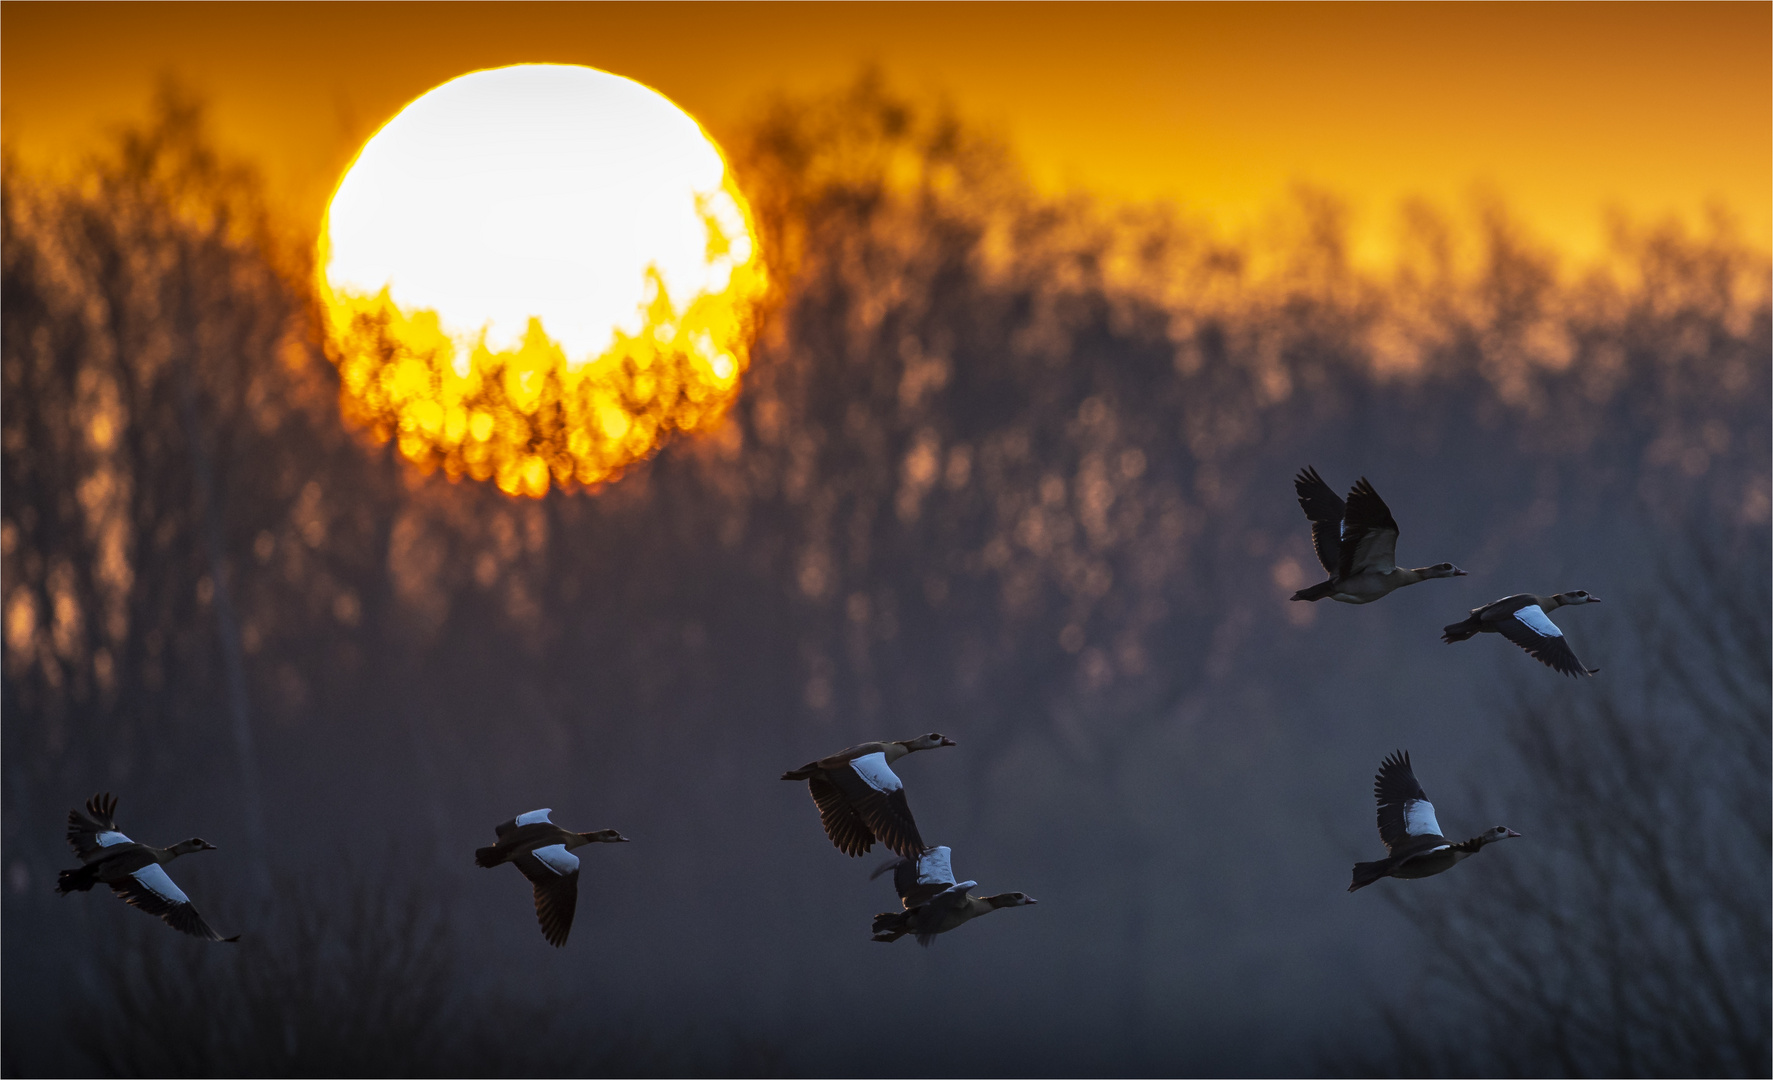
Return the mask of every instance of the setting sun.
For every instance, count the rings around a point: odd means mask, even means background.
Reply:
[[[495,481],[507,493],[541,496],[553,485],[586,485],[612,479],[676,432],[704,431],[720,420],[737,393],[764,279],[748,211],[719,150],[693,118],[649,87],[593,68],[567,65],[521,65],[467,74],[435,88],[408,105],[368,141],[337,186],[320,238],[321,289],[345,410],[419,466]]]

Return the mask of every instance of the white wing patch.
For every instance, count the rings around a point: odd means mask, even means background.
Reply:
[[[152,864],[134,872],[131,876],[147,890],[168,901],[179,904],[189,904],[188,897],[172,880],[159,864]]]
[[[580,860],[561,844],[555,844],[536,849],[533,853],[540,862],[558,875],[564,877],[579,869]]]
[[[1538,605],[1528,605],[1514,612],[1516,619],[1542,637],[1551,638],[1563,638],[1561,630],[1555,625]]]
[[[871,787],[880,792],[894,792],[902,789],[902,782],[888,766],[884,752],[875,752],[854,759],[850,764],[855,773]]]
[[[1437,821],[1432,804],[1423,798],[1405,801],[1404,808],[1405,831],[1410,836],[1443,835]]]
[[[521,827],[534,824],[549,823],[551,810],[545,808],[524,813],[517,816],[515,820],[516,826]]]
[[[946,846],[937,846],[922,854],[918,861],[918,884],[951,886],[956,883],[951,867],[951,850]]]
[[[950,897],[957,900],[964,899],[968,891],[972,888],[977,887],[978,882],[969,880],[955,884],[941,894],[940,897]]]
[[[133,842],[125,835],[118,831],[103,831],[95,835],[95,841],[99,847],[108,847]]]

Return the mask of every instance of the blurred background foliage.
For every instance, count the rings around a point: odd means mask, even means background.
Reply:
[[[842,92],[776,102],[724,140],[759,221],[777,292],[738,407],[715,435],[678,444],[598,493],[512,501],[490,486],[420,476],[343,424],[315,312],[307,231],[267,210],[254,177],[207,143],[200,107],[177,93],[67,184],[2,166],[0,336],[5,1069],[7,1073],[655,1072],[978,1073],[1370,1071],[1765,1075],[1768,1069],[1769,262],[1720,220],[1707,232],[1620,220],[1608,262],[1569,268],[1488,203],[1467,214],[1403,207],[1407,254],[1385,274],[1349,265],[1344,207],[1329,193],[1302,191],[1265,233],[1231,240],[1175,208],[1038,197],[1002,143],[946,108],[865,76]],[[805,793],[773,780],[783,769],[857,741],[932,731],[961,743],[904,767],[923,831],[988,890],[1023,889],[1044,901],[928,950],[880,950],[865,928],[893,899],[825,845]],[[231,958],[106,901],[51,896],[66,809],[98,789],[118,791],[122,827],[150,843],[200,833],[222,850],[178,865],[180,881],[223,931],[247,935]],[[1311,462],[1338,488],[1370,476],[1402,522],[1402,562],[1454,561],[1472,573],[1359,610],[1286,601],[1317,576],[1289,478]],[[1406,745],[1450,832],[1506,822],[1528,837],[1442,878],[1344,897],[1348,862],[1375,851],[1369,778],[1381,755]],[[495,822],[538,805],[572,828],[616,827],[641,842],[588,859],[575,940],[556,954],[532,927],[527,884],[468,864]],[[1568,686],[1501,642],[1441,646],[1438,627],[1495,596],[1579,588],[1609,601],[1561,620],[1599,679]],[[343,1003],[388,1020],[372,1040],[327,1017]]]

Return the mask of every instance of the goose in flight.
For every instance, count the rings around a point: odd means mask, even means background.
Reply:
[[[56,890],[59,895],[90,890],[97,884],[105,884],[128,903],[158,917],[176,930],[213,941],[235,942],[239,936],[223,937],[210,927],[186,895],[172,880],[162,866],[183,854],[216,848],[201,838],[190,838],[163,849],[135,842],[118,830],[113,816],[118,799],[107,792],[88,799],[84,810],[70,810],[66,838],[83,865],[78,869],[60,871]]]
[[[1575,677],[1598,674],[1599,668],[1588,668],[1577,658],[1560,629],[1549,619],[1549,613],[1560,607],[1600,602],[1600,598],[1580,589],[1544,597],[1528,594],[1516,594],[1470,610],[1467,620],[1444,627],[1443,641],[1449,644],[1466,640],[1480,632],[1497,632],[1521,647],[1531,656],[1558,672]]]
[[[590,843],[629,842],[614,829],[579,833],[566,831],[550,821],[550,808],[526,812],[496,827],[497,843],[475,850],[476,864],[486,869],[508,862],[514,864],[534,886],[534,903],[541,930],[548,943],[563,948],[570,932],[576,908],[580,860],[571,850]]]
[[[1019,891],[983,897],[970,896],[967,891],[977,885],[975,881],[956,882],[951,866],[951,849],[945,846],[936,846],[925,851],[916,858],[901,858],[883,865],[872,876],[877,877],[891,869],[904,911],[877,914],[872,927],[874,941],[891,942],[906,934],[914,934],[921,945],[928,946],[937,934],[945,933],[975,918],[1001,908],[1036,904],[1036,900]]]
[[[782,780],[807,782],[828,837],[839,850],[854,858],[867,853],[877,839],[888,849],[907,858],[915,858],[925,847],[913,818],[900,780],[890,765],[911,752],[956,745],[954,741],[934,732],[912,740],[863,743],[783,774]]]
[[[1398,751],[1384,759],[1374,783],[1378,806],[1377,818],[1380,835],[1390,854],[1383,860],[1354,864],[1350,893],[1385,877],[1412,879],[1439,874],[1493,842],[1522,835],[1501,825],[1460,843],[1451,843],[1442,835],[1433,807],[1414,776],[1408,752]]]
[[[1325,581],[1294,593],[1292,600],[1316,601],[1326,597],[1348,604],[1371,603],[1399,588],[1429,579],[1462,576],[1467,573],[1450,563],[1412,569],[1398,567],[1394,561],[1399,529],[1387,505],[1363,476],[1350,491],[1345,503],[1309,465],[1294,478],[1299,502],[1312,525],[1313,546],[1323,568],[1330,576]]]

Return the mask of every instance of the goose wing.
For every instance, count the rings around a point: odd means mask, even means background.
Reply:
[[[1312,525],[1312,537],[1315,552],[1325,571],[1332,575],[1337,574],[1340,564],[1342,535],[1346,504],[1317,473],[1314,468],[1308,466],[1297,475],[1294,482],[1299,502]]]
[[[816,774],[808,779],[809,789],[818,808],[824,829],[828,837],[838,849],[848,856],[857,857],[872,849],[874,835],[859,813],[840,788],[822,775]]]
[[[849,762],[847,768],[832,769],[825,774],[839,790],[873,835],[892,851],[908,858],[916,858],[925,847],[907,802],[901,781],[887,764],[884,753],[876,752],[858,757]]]
[[[112,890],[129,904],[158,917],[176,930],[213,941],[237,941],[238,935],[224,938],[210,927],[186,895],[172,880],[160,864],[150,863],[125,878],[111,884]]]
[[[557,947],[563,947],[570,931],[576,909],[580,868],[580,860],[560,843],[541,847],[511,860],[533,885],[536,914],[542,933],[548,942]]]
[[[495,827],[496,835],[502,840],[517,829],[524,826],[543,823],[551,823],[551,809],[545,808],[523,813]]]
[[[1384,759],[1375,781],[1375,794],[1378,803],[1377,820],[1382,842],[1394,852],[1424,838],[1440,839],[1442,835],[1433,807],[1414,776],[1408,752],[1398,751]]]
[[[1506,638],[1521,647],[1532,657],[1561,673],[1575,677],[1595,674],[1599,669],[1587,669],[1576,656],[1561,631],[1537,603],[1520,607],[1512,615],[1495,621],[1496,629]]]
[[[1364,572],[1386,574],[1395,569],[1395,549],[1399,530],[1390,510],[1365,477],[1357,482],[1348,494],[1337,575],[1343,579]]]
[[[951,850],[945,846],[937,846],[926,851],[916,859],[900,858],[884,865],[875,872],[875,877],[889,869],[894,872],[894,886],[906,911],[927,903],[956,884],[951,867]]]
[[[84,812],[78,809],[70,810],[66,835],[68,842],[82,862],[91,862],[107,848],[132,841],[117,829],[114,819],[114,812],[117,801],[114,795],[106,793],[88,798]]]

